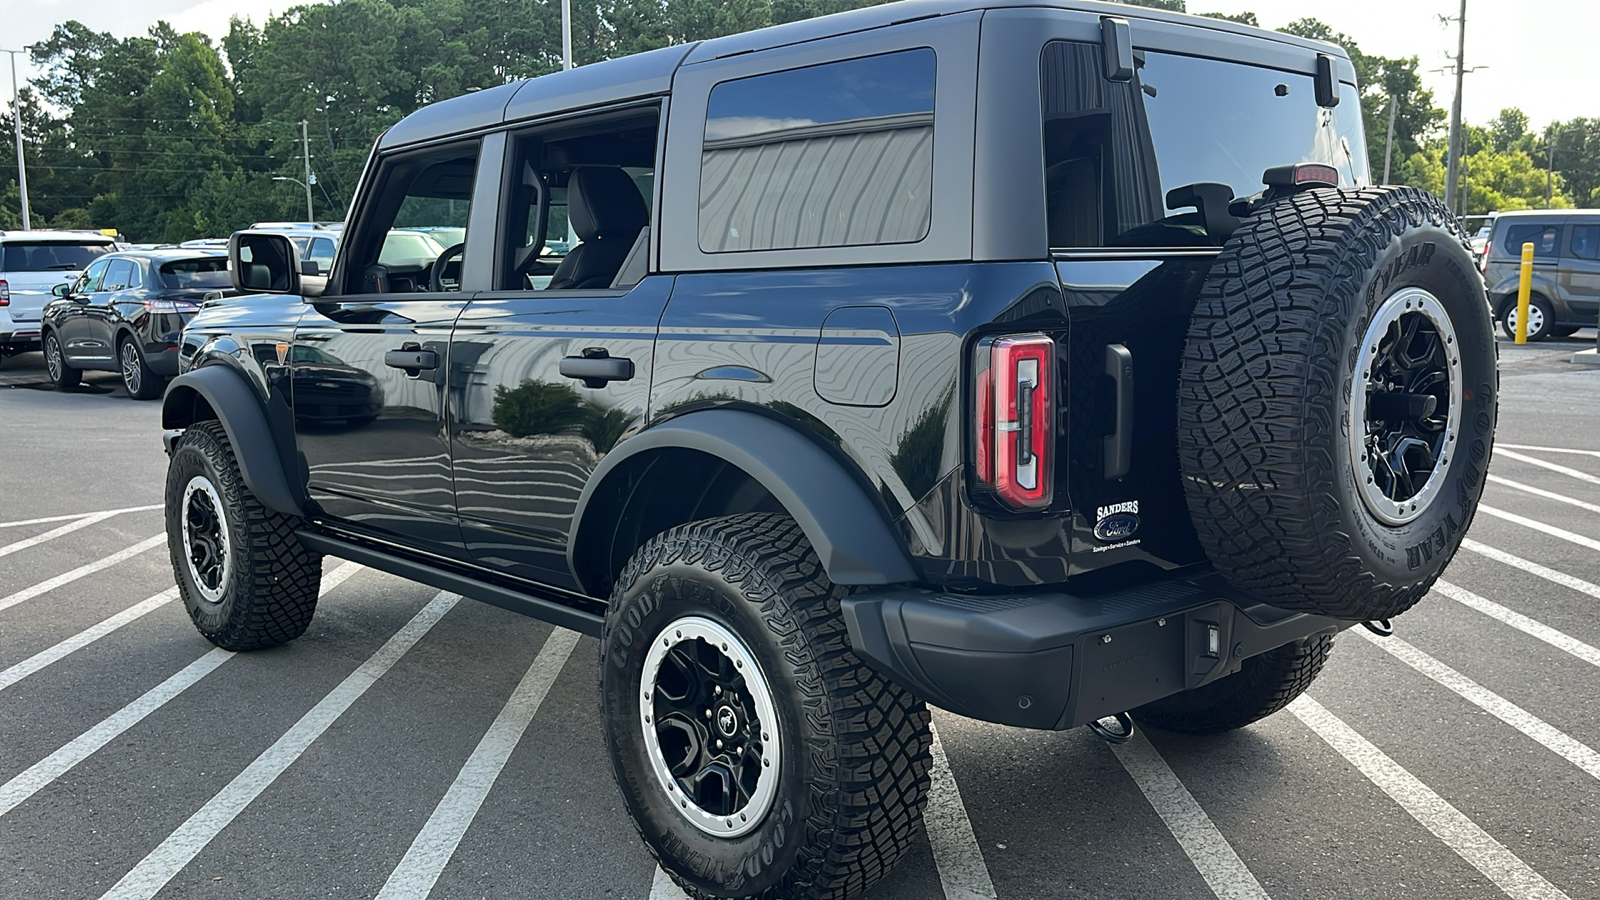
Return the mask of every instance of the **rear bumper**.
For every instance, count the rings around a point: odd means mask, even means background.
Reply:
[[[1198,580],[1166,583],[1090,598],[1060,593],[996,596],[955,595],[915,589],[872,590],[847,597],[840,603],[855,652],[872,666],[924,700],[961,715],[1002,724],[1043,729],[1066,729],[1138,707],[1182,690],[1192,689],[1237,671],[1242,660],[1299,639],[1348,627],[1349,621],[1292,612],[1244,600],[1213,575]]]

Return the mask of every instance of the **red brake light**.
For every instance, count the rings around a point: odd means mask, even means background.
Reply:
[[[1027,509],[1047,507],[1053,498],[1054,430],[1054,340],[1040,333],[999,338],[988,344],[988,368],[978,374],[976,469],[979,480],[991,486],[1000,500],[1011,507]]]
[[[0,278],[0,307],[9,306],[10,298],[10,291],[8,281]]]

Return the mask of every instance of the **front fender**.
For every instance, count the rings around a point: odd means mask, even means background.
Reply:
[[[568,564],[578,573],[576,554],[587,528],[596,525],[587,519],[590,501],[612,473],[640,454],[673,447],[710,454],[740,469],[770,492],[799,524],[833,582],[842,585],[880,585],[915,581],[914,567],[884,513],[862,481],[806,433],[759,414],[739,410],[715,409],[675,417],[625,440],[601,461],[581,494],[574,517],[577,526],[568,547]]]
[[[162,414],[163,428],[171,430],[185,428],[212,417],[220,422],[234,451],[245,483],[264,506],[286,515],[305,516],[300,491],[295,490],[284,463],[285,458],[292,459],[293,422],[286,409],[280,417],[280,429],[275,433],[260,397],[244,375],[225,365],[213,364],[194,369],[173,379],[164,394]]]

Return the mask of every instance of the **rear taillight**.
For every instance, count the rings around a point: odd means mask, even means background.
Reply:
[[[162,300],[155,300],[151,301],[144,301],[143,306],[152,313],[181,313],[194,312],[198,310],[197,304],[186,301]]]
[[[1047,508],[1052,499],[1054,456],[1054,340],[1040,333],[995,338],[979,344],[979,370],[976,377],[976,444],[974,458],[978,479],[1006,506],[1021,509]]]
[[[4,307],[9,306],[10,300],[10,291],[8,282],[4,279],[0,279],[0,307]]]

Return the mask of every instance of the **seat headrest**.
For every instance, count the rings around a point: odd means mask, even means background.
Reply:
[[[583,242],[612,237],[631,242],[648,222],[648,210],[634,180],[618,167],[582,167],[573,170],[569,180],[567,197],[569,218],[575,233]]]

